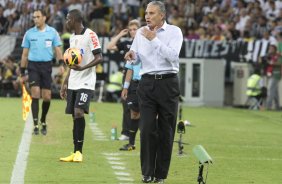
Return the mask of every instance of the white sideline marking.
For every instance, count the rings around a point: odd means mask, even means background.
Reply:
[[[126,172],[115,172],[115,175],[122,176],[130,176],[130,174]]]
[[[135,180],[131,178],[121,177],[117,177],[118,180],[125,181],[133,181]]]
[[[115,170],[124,170],[127,169],[123,166],[113,166],[111,167]]]
[[[94,133],[98,136],[104,136],[104,134],[105,133],[101,132],[98,131]]]
[[[112,165],[125,165],[125,163],[121,162],[110,161],[108,162]]]
[[[117,156],[121,155],[121,153],[102,153],[106,156]]]
[[[121,158],[115,157],[106,157],[108,160],[113,161],[117,161],[121,160]]]
[[[126,163],[119,161],[122,160],[119,156],[123,154],[119,153],[111,153],[105,152],[103,153],[102,153],[108,161],[108,162],[111,166],[112,170],[113,169],[117,179],[123,183],[118,183],[121,184],[132,184],[131,182],[135,181],[134,180],[134,179],[130,177],[130,173],[126,172],[126,167],[124,166],[125,164]],[[98,123],[89,123],[90,129],[91,129],[93,134],[94,134],[94,140],[104,141],[108,141],[110,139],[107,139],[103,132],[98,127]],[[125,171],[125,172],[121,172],[124,171]]]
[[[96,136],[97,137],[93,139],[95,140],[100,141],[107,141],[107,140],[106,136]]]
[[[10,182],[10,184],[24,184],[24,179],[27,162],[28,158],[29,150],[31,142],[32,136],[32,115],[31,110],[30,112],[25,123],[25,128],[24,128],[21,140],[21,142],[19,146],[17,155],[16,160],[14,164],[13,170]]]
[[[132,182],[135,180],[132,178],[130,178],[130,173],[126,172],[127,168],[124,165],[126,164],[123,162],[119,162],[116,160],[121,160],[121,158],[117,156],[122,155],[119,153],[103,153],[106,157],[106,158],[111,165],[112,169],[115,170],[114,172],[117,177],[118,180],[122,182]]]
[[[134,157],[139,156],[140,156],[140,153],[139,152],[131,153],[133,152],[129,153],[124,153],[124,152],[119,155],[128,156]]]
[[[90,128],[92,131],[95,137],[94,136],[94,140],[102,141],[106,141],[107,139],[104,133],[98,128],[97,123],[97,122],[95,123],[89,123]]]

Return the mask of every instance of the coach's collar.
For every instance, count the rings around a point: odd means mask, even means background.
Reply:
[[[167,28],[167,24],[165,20],[163,24],[157,31],[157,32],[163,30],[165,30]],[[149,29],[150,29],[148,25],[147,27]]]

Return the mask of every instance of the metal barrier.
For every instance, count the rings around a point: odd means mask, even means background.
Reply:
[[[1,60],[9,55],[14,51],[16,43],[16,37],[4,35],[3,37],[1,34],[0,39],[0,60]]]

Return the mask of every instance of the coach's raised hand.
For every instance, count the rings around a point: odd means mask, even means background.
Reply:
[[[127,61],[130,61],[135,60],[136,57],[134,51],[130,50],[131,51],[128,51],[125,55],[124,59]]]
[[[156,27],[152,30],[148,29],[147,27],[143,27],[141,31],[141,33],[144,37],[150,41],[154,39],[156,37],[157,27]]]

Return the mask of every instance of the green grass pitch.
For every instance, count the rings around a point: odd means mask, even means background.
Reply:
[[[282,166],[282,113],[269,111],[252,111],[245,109],[223,108],[193,107],[183,107],[183,119],[189,120],[193,126],[186,127],[186,132],[183,136],[183,141],[190,144],[184,146],[185,156],[178,156],[178,146],[175,142],[167,184],[174,184],[197,183],[198,169],[198,160],[193,154],[192,150],[195,145],[203,145],[213,160],[213,164],[209,166],[207,183],[212,184],[279,184],[282,180],[281,170]],[[112,124],[116,124],[120,134],[122,108],[121,104],[99,103],[91,102],[91,111],[95,111],[96,126],[105,134],[107,140],[96,140],[95,135],[90,128],[89,115],[85,116],[87,122],[83,154],[85,160],[81,163],[63,163],[58,161],[59,157],[66,156],[72,151],[72,116],[64,114],[66,102],[62,100],[53,100],[51,106],[48,117],[48,136],[41,135],[32,137],[27,165],[25,172],[25,184],[33,184],[50,183],[54,184],[83,183],[111,184],[126,183],[140,183],[141,176],[139,156],[139,133],[137,137],[136,151],[121,152],[117,149],[127,142],[110,140]],[[1,115],[0,132],[0,144],[1,148],[0,155],[1,160],[0,169],[0,184],[9,184],[19,145],[25,124],[21,117],[21,98],[0,98],[0,111]],[[111,155],[119,158],[126,168],[123,172],[127,172],[134,181],[124,182],[119,181],[117,176],[108,159]],[[175,140],[179,139],[179,134],[176,133]],[[205,165],[204,178],[207,170]]]

